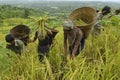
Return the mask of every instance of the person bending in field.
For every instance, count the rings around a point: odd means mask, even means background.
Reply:
[[[46,36],[42,36],[43,33],[42,33],[38,31],[36,31],[34,39],[35,42],[38,38],[38,50],[37,48],[39,60],[42,61],[44,57],[44,56],[48,56],[48,54],[50,50],[50,48],[56,35],[58,32],[59,31],[51,28],[49,28],[46,26],[44,27],[48,30],[45,30],[47,34]]]
[[[120,13],[120,9],[116,9],[114,13],[116,14],[114,15],[118,15]]]
[[[101,30],[104,30],[104,28],[99,22],[99,20],[102,20],[104,16],[108,15],[111,11],[111,8],[109,6],[105,6],[101,11],[96,10],[98,11],[96,11],[98,15],[97,16],[97,21],[94,26],[93,33],[96,35],[100,34]]]
[[[24,25],[18,25],[14,27],[10,30],[10,33],[5,36],[5,38],[6,42],[10,43],[6,45],[6,48],[11,50],[15,52],[17,54],[21,54],[23,52],[28,52],[27,48],[26,47],[29,42],[31,42],[33,41],[29,39],[30,28],[29,30],[28,26]]]
[[[116,9],[113,14],[108,17],[109,19],[113,16],[118,15],[120,14],[120,9]]]
[[[16,53],[21,55],[22,52],[26,52],[27,50],[25,46],[25,45],[22,40],[18,39],[15,39],[11,34],[7,34],[9,35],[6,35],[5,39],[7,40],[5,41],[11,44],[7,44],[6,47],[8,49],[10,49]]]
[[[67,59],[70,52],[70,57],[74,58],[75,56],[79,54],[84,47],[85,39],[85,35],[83,31],[79,28],[75,26],[75,25],[72,21],[68,20],[67,22],[66,20],[63,24],[64,38],[64,48],[66,56]],[[68,49],[68,45],[69,43],[69,51]],[[68,44],[67,43],[68,40]]]

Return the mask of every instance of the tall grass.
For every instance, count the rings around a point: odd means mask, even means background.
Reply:
[[[104,31],[99,35],[95,37],[94,38],[91,34],[89,37],[86,41],[84,50],[78,56],[73,59],[66,61],[65,58],[63,47],[63,33],[62,28],[58,28],[59,30],[59,32],[56,37],[54,45],[51,49],[50,54],[49,52],[49,57],[45,58],[47,57],[44,58],[43,62],[40,62],[38,58],[36,50],[37,48],[37,42],[29,44],[28,47],[30,51],[29,53],[24,53],[20,56],[18,56],[15,54],[9,51],[10,57],[5,56],[6,59],[10,59],[8,65],[9,63],[9,66],[3,70],[0,71],[0,80],[119,80],[120,78],[120,73],[119,75],[120,69],[120,41],[120,37],[119,32],[118,32],[111,26],[106,26]],[[0,54],[4,54],[5,53],[0,52]],[[118,29],[120,28],[116,26],[117,30]],[[4,65],[5,64],[0,64],[0,65]],[[1,35],[2,37],[4,36],[2,35]],[[4,48],[3,46],[2,50]]]

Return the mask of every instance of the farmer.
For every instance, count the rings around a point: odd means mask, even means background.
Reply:
[[[68,56],[70,52],[70,56],[73,58],[80,53],[80,51],[84,48],[85,38],[84,32],[79,28],[75,26],[74,22],[73,22],[71,20],[65,21],[63,24],[64,38],[64,48],[66,56],[67,59]],[[67,48],[69,43],[69,53],[68,50]],[[67,44],[67,40],[68,40],[68,44]]]
[[[26,49],[25,45],[22,40],[18,39],[15,39],[11,34],[7,34],[9,35],[6,35],[5,39],[7,40],[5,41],[11,44],[7,44],[6,47],[8,49],[10,49],[16,53],[21,55],[22,52],[26,52],[27,49]]]
[[[51,28],[48,28],[46,25],[45,28],[46,36],[41,35],[44,33],[37,31],[36,31],[34,39],[35,42],[38,38],[38,50],[37,48],[39,59],[40,61],[44,59],[43,58],[44,56],[48,56],[48,54],[50,50],[50,48],[56,35],[58,32],[59,31]]]
[[[95,23],[97,14],[96,15],[96,10],[92,9],[94,8],[88,7],[80,7],[82,8],[78,8],[71,12],[69,16],[68,17],[68,21],[65,21],[62,26],[63,26],[64,36],[64,48],[67,60],[68,58],[69,53],[70,53],[70,57],[74,58],[76,56],[81,52],[84,48],[85,41],[91,32],[92,28],[92,27],[94,24]],[[69,47],[69,51],[68,49]],[[80,23],[77,23],[78,22]]]
[[[97,35],[100,34],[101,30],[104,30],[104,28],[99,22],[99,20],[102,20],[104,16],[108,15],[111,11],[111,8],[109,6],[105,6],[101,11],[97,11],[97,21],[94,26],[93,33],[93,34]]]
[[[102,10],[103,11],[101,11],[103,16],[104,16],[108,15],[111,11],[111,8],[109,6],[105,6]]]
[[[119,15],[120,11],[120,9],[116,9],[113,14],[111,14],[108,18],[110,19],[112,16]]]
[[[118,15],[120,13],[120,9],[116,9],[114,13],[116,14],[114,15]]]
[[[10,49],[15,52],[15,53],[20,54],[23,52],[28,52],[27,48],[26,47],[29,42],[31,42],[33,41],[29,39],[30,28],[29,30],[28,26],[24,25],[18,25],[14,27],[10,30],[10,34],[7,34],[5,37],[6,42],[10,43],[6,45],[6,48]]]

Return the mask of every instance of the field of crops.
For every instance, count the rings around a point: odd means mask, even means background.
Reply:
[[[39,62],[37,55],[36,48],[37,50],[37,42],[33,43],[31,43],[28,45],[28,49],[31,51],[28,53],[23,53],[22,56],[17,56],[16,54],[5,48],[6,43],[4,39],[5,35],[9,32],[10,26],[5,26],[1,28],[0,29],[0,75],[0,80],[119,80],[120,78],[120,73],[119,75],[120,69],[120,44],[120,33],[119,20],[114,21],[110,20],[104,21],[104,20],[100,22],[105,26],[105,30],[99,35],[95,37],[94,38],[91,34],[89,37],[86,41],[84,50],[75,58],[73,60],[71,59],[66,62],[63,48],[63,33],[61,25],[58,25],[58,27],[56,29],[60,30],[56,37],[54,42],[54,46],[51,50],[49,54],[49,57],[45,58],[43,62]],[[9,58],[8,56],[9,53]]]
[[[28,19],[22,18],[12,18],[6,19],[3,21],[3,25],[0,29],[0,80],[120,80],[120,16],[118,16],[120,15],[114,16],[110,19],[105,18],[99,22],[104,26],[104,31],[102,31],[100,35],[94,36],[90,34],[85,43],[85,47],[81,53],[73,59],[68,59],[70,60],[66,61],[65,56],[63,44],[63,34],[62,23],[65,19],[58,18],[52,21],[51,21],[46,24],[52,27],[55,27],[59,32],[55,38],[53,45],[49,53],[49,57],[45,57],[43,61],[44,62],[40,62],[38,58],[37,47],[38,41],[28,44],[29,53],[24,53],[20,56],[17,55],[13,52],[7,49],[6,50],[6,46],[5,35],[9,33],[9,30],[13,27],[18,24],[24,24],[30,26],[31,32],[30,37],[33,38],[34,36],[35,31],[34,30],[35,26],[32,25],[32,21]]]

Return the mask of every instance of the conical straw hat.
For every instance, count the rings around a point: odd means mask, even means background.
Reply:
[[[76,9],[70,14],[68,18],[76,23],[76,21],[80,21],[80,20],[84,22],[84,24],[77,24],[76,26],[83,30],[85,34],[85,35],[87,38],[89,34],[92,28],[92,27],[96,21],[97,15],[96,10],[90,7],[82,7],[77,9]]]
[[[18,25],[14,27],[10,30],[10,32],[15,38],[19,38],[19,39],[29,36],[30,32],[30,30],[28,26],[22,25]]]

